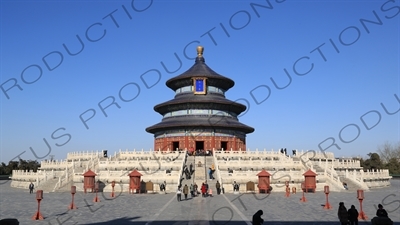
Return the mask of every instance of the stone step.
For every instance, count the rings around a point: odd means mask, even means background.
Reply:
[[[71,190],[71,186],[73,185],[73,181],[72,180],[70,181],[65,185],[64,185],[60,188],[54,191],[57,192],[70,192]]]
[[[38,191],[39,189],[44,191],[45,192],[52,192],[54,188],[58,181],[58,178],[54,178],[54,179],[47,180],[47,181],[43,183],[39,186],[37,187]]]

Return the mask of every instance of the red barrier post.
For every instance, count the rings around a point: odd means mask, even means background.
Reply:
[[[286,191],[285,197],[289,197],[290,195],[289,181],[285,181]]]
[[[299,200],[302,202],[307,202],[306,198],[305,197],[305,191],[306,185],[305,187],[305,182],[302,182],[301,185],[301,187],[303,191],[302,198]]]
[[[329,186],[324,186],[324,192],[326,196],[326,202],[324,208],[325,209],[331,209],[332,207],[329,202],[328,200],[328,196],[330,192],[329,190]]]
[[[32,218],[34,220],[43,220],[44,218],[40,212],[40,203],[43,198],[43,190],[37,190],[36,197],[38,203],[38,207],[37,211]]]
[[[77,209],[76,205],[74,203],[74,196],[76,193],[76,186],[71,186],[71,191],[72,199],[71,203],[68,208],[69,209]]]
[[[95,192],[95,197],[93,201],[94,202],[100,202],[100,199],[98,197],[99,183],[100,182],[96,182],[95,185],[95,190],[96,194]]]
[[[115,181],[112,181],[111,183],[112,189],[111,196],[112,198],[115,197],[114,189],[115,185]]]
[[[360,203],[360,209],[359,216],[358,218],[360,219],[367,220],[368,218],[365,214],[362,208],[362,202],[364,198],[364,191],[362,190],[357,190],[357,197]]]

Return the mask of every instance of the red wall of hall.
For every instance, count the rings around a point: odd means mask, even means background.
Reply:
[[[246,151],[246,147],[245,140],[235,137],[211,136],[200,136],[196,137],[186,136],[180,136],[178,137],[171,137],[159,138],[155,139],[154,144],[154,150],[160,150],[165,151],[169,149],[173,151],[173,142],[179,142],[179,149],[188,149],[192,148],[195,149],[196,145],[196,141],[204,141],[204,149],[206,150],[217,149],[221,149],[221,142],[227,142],[227,150],[237,150],[241,149],[242,151]],[[214,137],[214,144],[212,140]]]

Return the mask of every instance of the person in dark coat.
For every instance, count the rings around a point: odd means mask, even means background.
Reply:
[[[338,214],[337,212],[339,220],[341,223],[341,225],[347,225],[349,220],[348,219],[348,213],[346,207],[345,207],[343,202],[341,202],[339,203]]]
[[[34,184],[32,182],[29,184],[29,188],[30,194],[32,194],[34,189]]]
[[[359,214],[357,210],[354,205],[351,205],[351,207],[348,211],[348,216],[350,224],[351,225],[358,225],[358,216]]]
[[[219,181],[216,182],[216,188],[218,196],[221,192],[221,187]]]
[[[259,210],[253,215],[252,220],[252,224],[255,225],[262,225],[264,221],[261,217],[263,215],[263,211],[261,210]]]
[[[384,207],[380,204],[378,204],[378,209],[376,213],[376,216],[379,217],[388,217],[388,214],[386,210],[382,208]]]

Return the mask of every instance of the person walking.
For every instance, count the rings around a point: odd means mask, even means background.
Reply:
[[[219,195],[221,192],[221,187],[219,181],[217,181],[216,184],[217,195]]]
[[[32,182],[29,184],[29,188],[30,194],[32,194],[34,189],[34,184]]]
[[[212,189],[210,188],[209,187],[208,194],[210,197],[213,197],[212,193]]]
[[[234,192],[239,191],[239,185],[235,182],[237,181],[234,181],[233,186],[233,188]]]
[[[208,172],[209,174],[209,179],[212,180],[214,179],[213,176],[211,168],[210,167]]]
[[[178,202],[181,201],[181,195],[182,193],[181,186],[178,186],[178,188],[176,192],[177,194],[177,200]]]
[[[348,216],[348,212],[343,202],[341,202],[339,203],[338,214],[337,212],[339,220],[341,223],[341,225],[347,225],[349,221]]]
[[[183,189],[183,195],[184,193],[185,200],[187,200],[187,196],[188,196],[189,189],[186,183]]]
[[[198,194],[198,186],[195,182],[193,186],[194,192],[194,196],[195,198]]]
[[[259,210],[253,215],[252,220],[252,224],[255,225],[262,225],[264,221],[261,217],[263,215],[263,211],[261,210]]]
[[[202,197],[206,197],[206,187],[204,183],[202,183],[201,189]]]
[[[358,216],[359,214],[357,210],[354,205],[351,205],[351,208],[348,210],[348,214],[350,225],[358,225]]]
[[[192,183],[189,188],[192,199],[194,196],[194,187]]]

